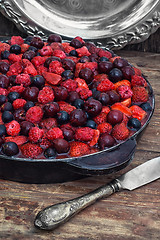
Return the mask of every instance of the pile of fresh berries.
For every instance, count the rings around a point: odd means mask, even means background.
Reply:
[[[13,36],[8,42],[0,42],[0,141],[1,153],[6,155],[27,158],[56,158],[77,157],[107,149],[127,139],[143,126],[152,108],[150,104],[150,97],[148,84],[142,75],[140,70],[130,65],[128,61],[116,55],[111,51],[102,49],[97,47],[92,42],[86,42],[80,37],[76,37],[69,42],[62,42],[62,38],[56,34],[51,34],[45,42],[38,36],[29,36],[25,40],[18,36]]]

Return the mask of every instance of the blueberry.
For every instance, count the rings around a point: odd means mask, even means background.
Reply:
[[[5,125],[1,124],[0,127],[0,137],[4,136],[5,134],[6,136],[6,129]]]
[[[12,142],[7,142],[3,144],[2,149],[3,153],[7,155],[7,156],[11,156],[15,155],[19,153],[19,149],[16,143]]]
[[[39,89],[43,88],[45,84],[45,80],[43,76],[39,75],[37,75],[33,77],[33,82],[34,86],[38,87]]]
[[[71,70],[67,70],[63,71],[61,75],[64,80],[71,79],[69,78],[73,79],[74,77],[74,75]]]
[[[63,124],[68,122],[69,120],[69,114],[65,111],[59,111],[57,114],[57,119],[58,123]]]
[[[84,105],[84,101],[81,99],[76,99],[73,104],[77,109],[82,109]]]
[[[8,58],[10,54],[11,53],[7,50],[5,50],[1,52],[1,59],[8,59]]]
[[[19,54],[21,53],[21,47],[17,44],[13,44],[15,45],[11,45],[10,49],[10,53]]]
[[[152,109],[151,105],[147,102],[146,103],[142,103],[140,106],[143,110],[147,112],[152,110]]]
[[[1,107],[1,111],[4,112],[4,111],[8,111],[12,112],[13,111],[13,107],[11,103],[9,102],[5,102]]]
[[[35,105],[34,104],[32,101],[27,101],[27,103],[23,106],[25,107],[23,107],[25,111],[29,111],[27,110]]]
[[[96,129],[97,125],[95,122],[96,121],[90,120],[88,120],[86,124],[86,127],[89,127],[93,129]]]
[[[34,52],[37,52],[38,49],[36,47],[32,46],[31,45],[28,49],[28,52],[30,50]]]
[[[8,101],[12,103],[13,101],[19,98],[20,98],[20,94],[17,92],[10,92],[8,95]]]
[[[51,148],[46,149],[44,152],[44,156],[47,158],[55,158],[56,156],[56,150],[55,149],[50,147]]]
[[[27,36],[25,40],[23,41],[26,43],[30,43],[33,37],[34,36]]]
[[[4,104],[6,101],[7,97],[4,95],[0,95],[0,105]]]
[[[75,50],[71,50],[69,53],[70,56],[73,56],[78,57],[77,51]]]
[[[4,111],[2,114],[2,119],[4,123],[6,123],[10,122],[14,119],[13,114],[9,111]]]
[[[106,57],[102,57],[99,59],[101,62],[105,62],[110,60]]]
[[[111,80],[114,84],[115,83],[119,81],[122,80],[123,76],[123,74],[121,70],[117,68],[113,68],[109,73],[108,75],[110,82]]]
[[[92,97],[96,99],[98,99],[101,93],[101,92],[96,90],[96,88],[93,88],[92,91]]]
[[[127,124],[130,129],[135,130],[139,130],[141,127],[141,122],[136,118],[131,118],[128,122]]]

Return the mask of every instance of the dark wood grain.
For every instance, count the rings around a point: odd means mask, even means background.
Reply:
[[[156,108],[150,123],[144,133],[138,144],[134,159],[128,167],[120,172],[113,175],[109,175],[85,178],[80,180],[58,184],[24,184],[15,182],[0,180],[0,239],[5,240],[25,240],[29,239],[36,240],[60,240],[64,239],[69,240],[102,240],[106,239],[115,240],[160,240],[160,179],[134,191],[124,191],[99,201],[81,212],[64,225],[51,232],[46,232],[38,230],[32,225],[36,214],[43,208],[49,205],[74,198],[86,193],[94,189],[136,166],[152,158],[160,155],[160,79],[160,54],[122,51],[119,51],[118,54],[128,59],[130,63],[136,66],[141,66],[142,71],[148,78],[154,90],[156,101]]]

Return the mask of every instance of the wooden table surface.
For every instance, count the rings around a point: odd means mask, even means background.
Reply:
[[[139,67],[150,82],[153,88],[155,94],[156,104],[155,111],[150,123],[144,133],[137,146],[135,156],[131,164],[123,170],[113,175],[97,176],[85,178],[71,182],[67,182],[58,184],[26,184],[3,180],[0,180],[0,239],[5,240],[9,239],[14,240],[22,240],[26,239],[39,240],[48,240],[52,239],[59,240],[65,239],[72,240],[104,240],[108,239],[113,240],[134,240],[153,240],[160,239],[160,179],[134,191],[123,191],[101,200],[81,212],[65,224],[53,231],[44,231],[36,229],[33,224],[36,213],[43,208],[56,203],[74,198],[86,193],[110,181],[110,180],[136,166],[152,158],[160,155],[160,65],[160,54],[119,51],[118,54],[126,58],[132,64]]]

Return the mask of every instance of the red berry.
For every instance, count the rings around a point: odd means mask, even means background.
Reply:
[[[26,113],[26,121],[28,121],[32,123],[39,123],[41,120],[43,116],[43,112],[41,108],[39,106],[35,106],[30,108],[29,109]]]
[[[6,131],[8,135],[13,136],[17,136],[19,133],[21,129],[20,125],[17,121],[13,120],[5,125],[6,127]]]

